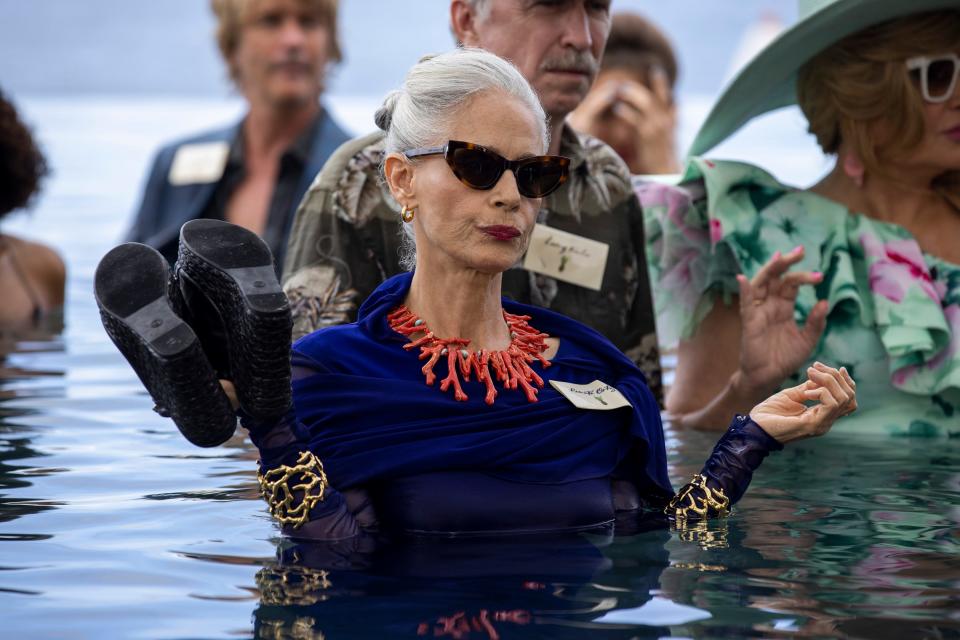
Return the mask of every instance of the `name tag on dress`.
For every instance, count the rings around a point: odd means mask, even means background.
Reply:
[[[574,405],[579,408],[589,410],[611,410],[619,408],[632,406],[622,393],[615,388],[601,381],[596,380],[588,384],[577,384],[552,380],[549,384]]]
[[[579,236],[538,223],[534,229],[523,265],[525,269],[573,284],[594,290],[600,290],[605,270],[609,248],[607,244]]]
[[[176,152],[168,176],[168,180],[171,185],[178,186],[193,184],[204,184],[218,181],[222,176],[226,165],[229,153],[229,145],[225,142],[210,142],[212,143],[189,144],[179,147]]]

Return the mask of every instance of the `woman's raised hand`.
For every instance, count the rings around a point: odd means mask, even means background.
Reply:
[[[775,253],[751,281],[742,275],[737,276],[740,292],[741,344],[738,376],[742,388],[760,397],[778,387],[786,377],[798,369],[811,354],[826,326],[827,302],[822,299],[813,307],[803,327],[798,326],[794,316],[795,302],[800,286],[818,284],[824,276],[817,272],[788,272],[789,268],[803,258],[804,251],[801,246],[787,254]]]
[[[845,368],[835,369],[818,362],[807,369],[808,380],[800,385],[783,390],[757,405],[750,413],[750,417],[770,435],[782,443],[825,434],[837,419],[851,413],[857,409],[856,384]],[[807,402],[815,403],[808,407]]]

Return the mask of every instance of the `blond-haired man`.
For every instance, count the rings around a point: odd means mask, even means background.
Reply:
[[[231,77],[249,107],[241,123],[178,141],[161,149],[153,161],[137,217],[128,238],[155,247],[171,261],[176,257],[179,229],[185,221],[198,218],[224,219],[261,234],[271,247],[278,261],[282,260],[296,207],[311,181],[333,151],[349,138],[320,104],[326,69],[341,58],[337,29],[337,0],[210,0],[217,22],[217,42]]]

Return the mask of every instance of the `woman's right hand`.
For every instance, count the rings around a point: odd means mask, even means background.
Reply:
[[[229,400],[234,411],[237,411],[240,407],[235,385],[230,380],[220,379],[219,381],[222,388]]]
[[[757,405],[750,413],[750,417],[770,435],[781,443],[825,434],[837,419],[857,410],[856,384],[845,368],[835,369],[818,362],[807,369],[808,380],[800,385],[783,390]],[[805,403],[812,401],[816,403],[810,406]]]
[[[742,275],[737,276],[740,292],[741,345],[739,368],[735,375],[737,387],[748,396],[762,397],[778,387],[810,357],[826,326],[827,302],[823,299],[813,307],[803,327],[797,325],[794,312],[799,286],[818,284],[824,278],[820,272],[787,272],[791,266],[802,260],[804,253],[803,247],[798,247],[786,255],[776,252],[751,281]]]

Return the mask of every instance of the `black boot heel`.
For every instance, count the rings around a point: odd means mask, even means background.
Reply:
[[[198,293],[217,310],[220,332],[226,336],[229,377],[235,383],[240,404],[255,419],[266,421],[278,419],[286,413],[291,404],[290,357],[292,322],[288,301],[277,280],[269,247],[255,234],[241,227],[217,220],[193,220],[182,226],[176,273],[187,301],[196,300]],[[206,346],[205,332],[210,323],[199,324],[190,320],[201,332],[201,339]],[[197,308],[191,308],[191,318],[199,316]]]
[[[197,446],[208,447],[222,444],[234,434],[237,418],[192,328],[177,315],[169,297],[169,268],[165,259],[155,250],[142,244],[128,243],[112,249],[100,262],[95,273],[95,296],[107,334],[131,365],[162,413],[170,416],[186,439]]]

